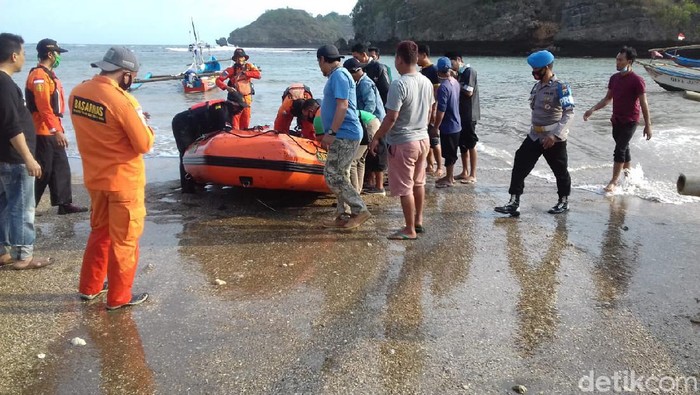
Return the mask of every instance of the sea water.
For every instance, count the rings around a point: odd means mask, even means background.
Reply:
[[[700,201],[696,198],[680,196],[675,192],[675,181],[680,173],[700,175],[700,103],[684,99],[681,93],[666,92],[655,84],[638,64],[633,69],[646,80],[654,137],[648,142],[643,137],[643,126],[639,127],[630,144],[633,168],[616,193],[633,195],[656,202],[680,204]],[[479,169],[502,174],[506,180],[512,168],[514,154],[527,133],[530,121],[529,94],[534,82],[524,57],[465,57],[465,62],[477,69],[481,103],[481,119],[477,125],[479,160]],[[574,188],[600,193],[611,176],[614,143],[609,122],[611,107],[596,112],[588,122],[582,121],[583,113],[605,96],[609,77],[615,72],[615,53],[607,59],[562,58],[555,61],[554,69],[558,78],[570,84],[576,106],[576,113],[571,123],[568,143],[569,165]],[[272,125],[284,90],[290,83],[301,82],[309,86],[316,97],[321,98],[325,79],[319,69],[313,48],[280,49],[262,48],[245,48],[252,62],[261,69],[262,78],[253,82],[256,93],[252,107],[252,125]],[[184,94],[179,80],[146,83],[133,92],[145,111],[151,114],[149,122],[156,133],[156,142],[148,157],[177,157],[177,149],[172,135],[171,122],[174,115],[201,101],[225,98],[225,93],[217,88],[204,93]],[[140,74],[169,75],[184,72],[193,59],[186,45],[165,45],[161,46],[131,46],[141,61]],[[83,80],[89,79],[98,71],[90,67],[90,63],[100,60],[109,47],[105,45],[61,45],[68,49],[56,71],[66,90],[66,100],[71,89]],[[22,88],[30,68],[34,66],[34,44],[26,44],[27,62],[22,72],[15,74],[13,78]],[[233,47],[213,47],[205,56],[213,55],[226,67],[230,65]],[[68,151],[70,157],[79,157],[70,118],[67,113],[63,120],[71,144]],[[554,182],[552,173],[542,158],[530,176]],[[391,56],[383,56],[380,61],[392,67],[394,77],[398,76]]]

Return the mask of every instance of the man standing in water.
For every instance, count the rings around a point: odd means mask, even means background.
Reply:
[[[253,63],[248,63],[249,57],[242,48],[237,48],[231,58],[234,62],[234,66],[226,68],[216,80],[216,84],[219,88],[228,92],[227,101],[236,101],[235,94],[237,93],[243,96],[244,100],[247,105],[240,113],[234,115],[232,123],[233,129],[237,129],[241,130],[249,128],[251,116],[252,97],[255,93],[251,79],[261,79],[261,72]],[[224,82],[228,79],[228,83]]]
[[[531,54],[527,59],[528,63],[532,68],[532,75],[537,81],[530,93],[530,106],[532,111],[530,132],[516,152],[509,191],[511,196],[510,201],[503,206],[495,207],[495,211],[513,216],[519,216],[520,195],[524,192],[524,181],[543,154],[556,178],[559,201],[548,212],[552,214],[559,214],[568,210],[568,198],[571,188],[571,181],[568,169],[567,137],[568,133],[568,126],[574,111],[574,103],[569,86],[558,80],[553,72],[554,57],[549,51],[543,50]]]
[[[606,192],[613,192],[623,169],[626,176],[631,166],[631,159],[629,143],[636,130],[640,114],[640,108],[645,120],[644,135],[648,141],[652,136],[651,120],[646,96],[644,79],[632,71],[632,66],[637,56],[636,50],[631,47],[623,47],[616,56],[616,66],[618,73],[612,75],[609,81],[607,94],[604,98],[585,113],[583,118],[586,122],[594,112],[605,107],[612,101],[613,107],[611,120],[612,124],[612,134],[615,141],[613,173],[612,177],[605,189]]]

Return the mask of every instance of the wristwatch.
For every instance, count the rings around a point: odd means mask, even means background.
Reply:
[[[327,133],[327,134],[331,136],[335,136],[336,134],[336,132],[334,130],[330,129],[329,129]]]

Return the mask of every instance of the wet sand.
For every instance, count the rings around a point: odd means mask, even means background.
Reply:
[[[545,213],[557,197],[554,184],[528,178],[520,218],[504,218],[492,209],[507,200],[507,172],[482,170],[477,184],[438,190],[428,186],[425,233],[418,241],[389,241],[385,236],[402,225],[399,199],[375,196],[364,197],[374,217],[356,232],[328,231],[318,225],[331,214],[333,198],[217,187],[193,196],[179,194],[175,160],[149,160],[148,214],[134,292],[148,291],[152,297],[145,305],[108,314],[102,298],[85,304],[77,298],[76,290],[83,249],[89,232],[89,215],[58,216],[44,197],[37,216],[37,254],[56,259],[50,268],[31,271],[0,270],[0,393],[122,393],[126,394],[175,393],[510,393],[514,385],[525,385],[530,393],[577,393],[579,380],[594,370],[596,377],[633,371],[639,376],[700,376],[700,325],[689,322],[700,310],[700,273],[696,251],[700,234],[700,204],[666,205],[629,197],[607,197],[577,190],[571,196],[572,211],[557,217]],[[87,194],[75,176],[75,203],[87,204]],[[73,337],[85,338],[86,346],[70,345]]]

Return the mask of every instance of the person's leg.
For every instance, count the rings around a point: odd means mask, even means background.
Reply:
[[[144,201],[144,189],[135,189],[137,190],[109,192],[108,216],[109,220],[109,237],[111,243],[107,268],[107,275],[109,287],[107,294],[107,307],[115,307],[128,303],[132,298],[132,288],[139,257],[139,239],[143,232],[146,212]]]
[[[543,149],[540,142],[531,140],[530,137],[526,137],[519,149],[516,151],[509,190],[509,194],[519,196],[524,192],[524,181],[536,164],[542,154]]]
[[[364,178],[365,168],[365,158],[367,154],[367,145],[362,145],[358,147],[357,152],[353,160],[350,172],[351,183],[360,194],[362,191],[362,183]]]
[[[429,143],[426,139],[419,142],[420,152],[414,168],[414,182],[413,191],[415,210],[414,230],[419,224],[422,228],[423,220],[423,215],[425,196],[425,186],[426,180],[425,163],[429,149]]]
[[[414,189],[416,174],[425,178],[425,163],[420,159],[427,156],[427,151],[422,155],[420,142],[416,141],[392,146],[389,155],[389,163],[390,167],[389,178],[389,186],[393,196],[399,196],[405,223],[405,227],[392,235],[388,238],[395,239],[404,239],[408,238],[412,239],[416,237],[415,229],[417,213]],[[420,170],[415,166],[421,166]],[[422,199],[419,203],[422,205]]]
[[[53,176],[53,170],[54,148],[51,140],[56,137],[38,135],[40,136],[36,136],[36,143],[35,158],[41,167],[43,173],[41,178],[35,178],[35,185],[34,189],[35,197],[35,207],[38,205],[45,190],[52,180]],[[52,207],[54,201],[52,195]],[[53,192],[51,189],[51,193],[53,196]]]
[[[54,143],[57,145],[54,147],[53,168],[53,172],[49,186],[51,194],[51,202],[52,206],[68,205],[72,203],[71,171],[70,166],[65,148],[58,146],[54,137]]]
[[[36,204],[34,187],[35,185],[35,177],[29,176],[25,165],[12,165],[13,179],[11,189],[12,193],[8,194],[9,226],[9,241],[15,253],[15,261],[13,268],[18,269],[35,268],[47,265],[48,261],[38,258],[34,254],[35,230],[34,222],[35,218],[35,208]]]
[[[615,142],[613,172],[612,177],[607,186],[603,189],[607,192],[612,192],[615,188],[621,173],[627,162],[631,162],[631,157],[629,151],[629,143],[635,132],[637,127],[637,123],[629,123],[631,124],[613,125],[612,135]],[[631,167],[631,163],[627,165]]]
[[[436,186],[439,187],[450,186],[454,184],[454,165],[457,160],[457,156],[460,134],[458,133],[452,133],[454,134],[441,135],[440,142],[442,154],[445,160],[446,175],[436,181]]]
[[[241,111],[241,116],[239,122],[240,129],[243,130],[248,129],[250,126],[251,114],[251,106],[244,108],[242,112]]]
[[[111,248],[111,241],[109,233],[109,199],[108,192],[91,190],[88,190],[91,200],[91,214],[90,223],[91,229],[85,249],[81,268],[78,292],[85,295],[94,295],[99,293],[103,288],[103,284],[107,275],[109,256],[109,252]]]
[[[9,192],[7,188],[10,184],[11,176],[10,165],[5,163],[0,163],[0,264],[5,264],[11,262],[12,258],[10,254],[9,231],[8,193]]]
[[[571,190],[571,179],[568,170],[568,162],[567,141],[561,141],[556,143],[548,149],[544,150],[544,156],[548,164],[552,170],[555,176],[557,184],[558,200],[557,204],[549,210],[549,214],[558,214],[568,210],[568,200]]]

